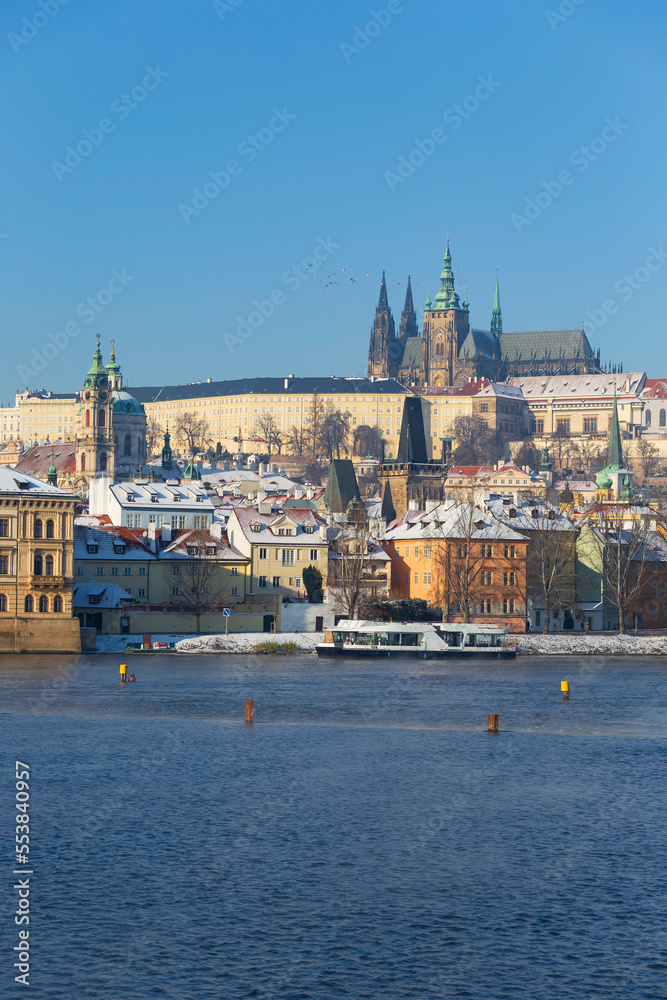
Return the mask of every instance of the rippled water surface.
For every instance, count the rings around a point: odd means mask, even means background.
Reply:
[[[15,757],[31,765],[32,995],[37,998],[283,998],[313,1000],[340,998],[527,998],[667,998],[667,889],[666,856],[667,670],[660,659],[519,659],[513,663],[316,660],[311,657],[136,656],[130,662],[138,683],[119,686],[117,655],[84,660],[0,657],[1,825],[4,865],[0,997],[20,995],[11,966],[15,933],[10,882],[14,838],[13,773]],[[256,725],[243,723],[245,698],[256,700]],[[501,733],[485,732],[487,712],[499,712]],[[571,680],[571,701],[561,702],[560,679]]]

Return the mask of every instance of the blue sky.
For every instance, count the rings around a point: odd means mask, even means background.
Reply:
[[[116,0],[115,4],[22,0],[2,8],[1,23],[4,155],[1,162],[0,261],[3,340],[2,403],[26,385],[60,391],[80,387],[99,330],[106,354],[112,336],[128,384],[174,383],[257,375],[365,374],[369,335],[383,267],[395,316],[400,313],[410,272],[418,308],[438,281],[448,231],[461,295],[467,287],[473,325],[488,329],[496,267],[500,273],[504,326],[509,330],[585,327],[604,358],[666,376],[664,326],[667,280],[664,168],[667,140],[664,115],[666,10],[662,0],[630,6],[617,0],[471,0],[444,4],[441,0],[344,0],[320,6],[291,0]],[[298,270],[317,247],[313,269]]]

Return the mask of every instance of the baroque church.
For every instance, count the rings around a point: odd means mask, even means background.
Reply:
[[[499,382],[512,375],[580,374],[600,372],[600,352],[594,353],[583,329],[527,332],[503,332],[498,277],[497,279],[489,332],[471,327],[467,292],[462,303],[456,291],[448,238],[439,290],[432,302],[429,292],[424,308],[423,331],[420,335],[414,305],[410,277],[398,334],[388,300],[385,275],[383,271],[379,300],[371,333],[367,376],[395,378],[404,385],[439,387],[461,385],[480,377]]]

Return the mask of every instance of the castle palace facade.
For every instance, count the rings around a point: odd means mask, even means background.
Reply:
[[[395,378],[405,386],[458,386],[480,378],[503,381],[507,376],[600,373],[600,352],[594,353],[583,329],[510,333],[503,333],[498,277],[489,331],[471,327],[467,292],[462,303],[456,293],[450,248],[448,239],[439,291],[432,302],[429,293],[424,308],[423,332],[420,336],[409,277],[405,302],[398,333],[388,301],[385,275],[383,271],[379,300],[371,332],[367,377]]]

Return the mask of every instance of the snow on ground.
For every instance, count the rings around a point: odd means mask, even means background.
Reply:
[[[641,636],[613,634],[608,635],[584,633],[566,635],[562,633],[540,634],[531,634],[519,637],[517,654],[570,655],[667,655],[667,637],[657,636]]]
[[[224,652],[246,653],[251,652],[254,646],[268,641],[280,643],[289,642],[295,642],[299,648],[298,652],[309,653],[314,653],[316,644],[323,641],[323,633],[282,632],[284,633],[239,633],[228,635],[221,634],[201,636],[190,636],[178,642],[176,648],[179,653],[187,653],[196,652],[201,653]]]

